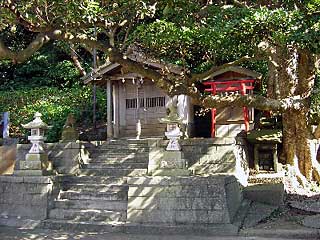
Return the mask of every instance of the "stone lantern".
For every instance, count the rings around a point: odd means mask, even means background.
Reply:
[[[22,124],[22,126],[26,129],[31,129],[31,134],[28,138],[32,144],[32,146],[30,150],[29,149],[29,154],[41,154],[45,152],[44,149],[44,142],[46,139],[45,135],[44,137],[45,130],[46,130],[50,127],[45,123],[43,122],[41,118],[42,114],[38,112],[36,112],[34,116],[34,120],[26,124]]]
[[[174,176],[189,175],[190,173],[187,168],[186,164],[181,147],[179,143],[179,140],[183,134],[180,128],[181,123],[182,125],[182,120],[179,115],[177,111],[177,97],[173,97],[167,104],[167,107],[170,113],[165,117],[158,120],[162,123],[166,123],[167,125],[165,135],[169,141],[168,145],[167,145],[165,150],[158,149],[156,153],[152,158],[148,166],[148,170],[152,175],[169,176]]]
[[[52,166],[48,159],[48,155],[45,150],[44,143],[46,139],[44,135],[45,131],[50,128],[47,124],[43,122],[41,118],[42,114],[37,112],[34,116],[34,120],[26,124],[21,125],[26,129],[31,129],[31,134],[28,138],[32,144],[32,147],[26,155],[25,161],[20,161],[20,170],[15,172],[18,175],[39,175],[48,174],[48,171],[52,171]]]
[[[175,100],[172,99],[167,105],[167,107],[169,110],[169,114],[165,118],[161,118],[160,121],[162,123],[166,123],[167,125],[165,135],[169,141],[169,142],[166,148],[167,151],[180,151],[181,149],[179,142],[180,137],[183,135],[180,129],[180,125],[182,124],[182,120],[178,114],[176,105]]]

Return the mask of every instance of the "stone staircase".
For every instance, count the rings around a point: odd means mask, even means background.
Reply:
[[[147,141],[127,140],[114,140],[96,147],[90,147],[88,150],[90,154],[90,159],[88,163],[83,165],[77,176],[57,176],[60,187],[60,192],[49,213],[49,218],[43,222],[44,227],[54,229],[66,228],[73,229],[99,231],[104,230],[121,231],[121,226],[125,223],[127,216],[128,195],[127,176],[138,176],[145,175],[147,171],[149,149]]]

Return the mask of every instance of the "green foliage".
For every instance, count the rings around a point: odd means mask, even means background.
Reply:
[[[144,23],[137,27],[132,37],[132,42],[138,42],[150,52],[163,59],[170,59],[171,62],[184,64],[190,69],[195,72],[202,72],[212,65],[217,65],[235,60],[242,56],[247,55],[251,56],[258,53],[260,50],[257,45],[263,41],[267,41],[272,44],[286,46],[297,46],[300,48],[308,49],[315,53],[319,52],[320,47],[319,37],[320,23],[318,15],[313,13],[319,5],[319,0],[309,1],[305,11],[296,8],[292,5],[292,1],[285,1],[275,7],[269,7],[241,8],[229,5],[221,7],[214,4],[201,8],[202,4],[201,1],[188,4],[189,1],[179,0],[167,0],[166,3],[159,6],[158,19],[149,23]]]
[[[132,41],[138,42],[152,53],[163,59],[170,59],[171,62],[184,64],[194,72],[203,72],[213,65],[217,65],[234,60],[244,55],[253,55],[254,47],[261,38],[251,38],[243,37],[239,38],[239,34],[244,34],[238,30],[242,20],[252,13],[248,10],[244,9],[231,8],[221,9],[220,7],[212,6],[207,9],[204,17],[194,14],[189,13],[188,19],[176,14],[171,17],[168,13],[161,19],[148,24],[143,24],[137,27],[132,37]],[[184,19],[184,24],[179,21],[180,16]]]
[[[47,134],[47,142],[57,142],[60,138],[62,128],[69,113],[73,113],[75,116],[78,122],[90,121],[92,118],[92,89],[88,87],[76,87],[68,89],[59,90],[58,88],[47,88],[30,89],[0,92],[0,107],[1,111],[9,111],[11,124],[10,127],[10,133],[12,137],[17,137],[22,141],[26,141],[27,131],[20,126],[32,120],[35,112],[39,112],[43,114],[43,120],[52,127]],[[105,118],[105,95],[102,91],[98,89],[97,94],[97,109],[98,111],[97,120]]]
[[[12,90],[28,88],[33,88],[45,86],[58,87],[69,87],[80,84],[80,75],[78,70],[76,69],[71,61],[70,56],[65,53],[56,43],[51,43],[35,54],[29,60],[22,64],[15,65],[8,61],[0,61],[0,90]]]

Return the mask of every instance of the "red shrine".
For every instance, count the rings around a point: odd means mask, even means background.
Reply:
[[[259,77],[259,74],[243,68],[237,67],[229,67],[214,73],[204,80],[203,84],[206,88],[205,91],[209,92],[213,95],[222,94],[222,95],[233,94],[242,94],[240,95],[252,94],[252,90],[254,89],[254,84],[255,80]],[[249,116],[249,110],[245,105],[242,109],[242,122],[244,122],[244,130],[247,131],[250,129],[250,121],[253,120],[253,109],[251,112],[250,110],[251,116]],[[213,108],[211,111],[211,137],[213,138],[217,136],[216,132],[217,118],[217,109]],[[226,119],[224,123],[219,125],[227,125],[231,122]],[[232,118],[231,113],[229,118]]]

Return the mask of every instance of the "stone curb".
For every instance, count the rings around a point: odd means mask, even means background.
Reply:
[[[249,229],[240,231],[239,236],[246,237],[257,237],[274,238],[295,239],[320,239],[320,230],[318,229],[306,229],[308,228],[300,229],[279,229],[271,228],[269,229]]]

